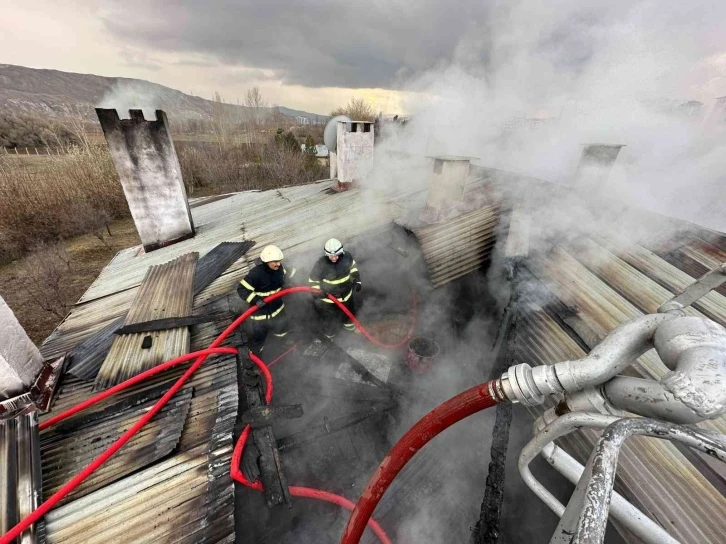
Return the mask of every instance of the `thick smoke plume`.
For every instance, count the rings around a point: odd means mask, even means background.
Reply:
[[[613,197],[629,203],[720,230],[726,230],[723,208],[726,198],[720,188],[726,180],[726,102],[716,100],[726,94],[726,4],[718,2],[624,1],[607,2],[566,0],[554,2],[509,2],[496,4],[486,25],[464,29],[454,62],[409,81],[407,110],[412,116],[405,138],[396,140],[396,148],[418,154],[452,154],[479,157],[477,164],[514,171],[559,183],[570,183],[584,143],[624,144],[604,191]]]
[[[377,191],[412,191],[426,187],[431,155],[462,155],[477,157],[474,164],[526,174],[564,187],[571,186],[584,143],[624,144],[607,182],[590,199],[602,196],[726,232],[724,181],[726,177],[726,103],[718,99],[726,94],[726,4],[713,2],[623,1],[602,2],[566,0],[554,2],[497,2],[486,24],[463,29],[455,60],[406,82],[408,122],[404,128],[384,127],[367,185]],[[442,487],[433,502],[428,499],[419,512],[403,522],[398,537],[404,541],[457,541],[467,530],[451,533],[451,513],[465,508],[473,525],[484,490],[485,467],[488,461],[490,413],[480,420],[481,432],[467,423],[447,437],[448,457],[461,462],[441,462],[456,488]],[[434,375],[426,394],[441,400],[476,382],[493,362],[490,352],[492,324],[473,323],[441,363],[449,372]],[[540,233],[550,240],[567,232],[575,238],[579,223],[595,229],[618,223],[611,217],[582,205],[582,201],[565,196],[548,214],[550,232]],[[521,443],[530,432],[528,421],[516,421],[512,428],[513,441]],[[473,370],[460,362],[467,361],[485,367]],[[468,476],[469,485],[460,486],[462,475]],[[507,286],[491,281],[494,291]],[[446,299],[447,291],[434,295]],[[500,302],[507,297],[494,292]],[[519,541],[510,533],[508,541]],[[446,314],[440,322],[452,319]]]

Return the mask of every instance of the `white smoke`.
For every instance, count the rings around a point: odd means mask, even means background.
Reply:
[[[153,86],[140,81],[129,80],[119,82],[108,92],[104,96],[98,105],[99,108],[116,109],[120,118],[130,118],[129,110],[134,109],[142,109],[145,120],[156,120],[155,110],[159,109],[163,109],[163,102],[164,98],[160,91],[163,88],[159,86]]]
[[[519,172],[555,182],[569,182],[585,143],[624,144],[606,187],[608,194],[631,204],[721,230],[726,230],[726,219],[722,213],[726,198],[720,188],[726,180],[726,123],[718,121],[717,98],[726,95],[726,4],[711,2],[681,3],[676,1],[606,2],[565,0],[554,2],[505,2],[494,8],[487,27],[465,29],[453,61],[406,83],[407,109],[413,116],[404,139],[386,145],[420,155],[451,154],[478,157],[477,164]],[[377,178],[388,178],[387,172],[378,171]]]

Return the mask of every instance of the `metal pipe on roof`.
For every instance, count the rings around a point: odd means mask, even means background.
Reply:
[[[616,376],[602,387],[602,392],[606,400],[619,409],[646,417],[659,419],[681,424],[690,424],[697,423],[706,419],[695,412],[677,398],[664,387],[662,383],[653,380],[622,376]]]
[[[529,405],[542,404],[545,396],[555,393],[574,392],[603,384],[621,372],[647,351],[653,347],[652,339],[659,325],[678,316],[675,312],[642,316],[625,323],[614,330],[583,359],[562,362],[551,366],[542,365],[532,369],[528,364],[521,364],[511,368],[502,378],[503,386],[509,399]]]
[[[563,514],[550,544],[570,543],[589,544],[603,543],[620,449],[627,438],[636,435],[643,435],[670,440],[676,440],[710,455],[726,463],[726,437],[717,433],[708,432],[694,427],[686,427],[651,419],[633,418],[617,420],[606,428],[591,455],[584,472]]]
[[[617,492],[613,492],[610,507],[610,512],[613,518],[619,522],[627,529],[647,544],[678,544],[678,540],[669,535],[666,531]],[[553,443],[548,443],[540,454],[561,474],[573,484],[577,483],[584,472],[585,467],[564,451]],[[563,504],[562,513],[566,509]]]
[[[584,427],[589,428],[603,429],[618,421],[619,417],[583,412],[572,412],[558,418],[545,427],[541,427],[539,419],[535,424],[536,434],[522,450],[518,463],[519,472],[524,482],[554,513],[561,517],[567,508],[533,476],[529,468],[531,462],[539,453],[559,472],[573,484],[577,484],[586,469],[563,450],[553,444],[554,440]],[[618,493],[613,492],[611,504],[611,514],[617,521],[647,544],[677,544],[677,540],[670,536],[667,532]]]
[[[726,328],[706,318],[698,317],[682,317],[659,326],[654,336],[655,346],[665,365],[672,370],[661,381],[665,389],[689,408],[704,419],[711,419],[726,412],[726,389],[723,384],[726,383]]]
[[[688,286],[678,295],[660,306],[657,311],[660,313],[670,311],[675,308],[683,308],[691,305],[710,292],[718,287],[726,281],[726,262],[717,268],[708,272],[695,282]]]

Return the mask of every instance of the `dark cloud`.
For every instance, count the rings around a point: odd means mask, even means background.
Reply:
[[[282,83],[308,86],[371,87],[395,88],[408,77],[451,60],[461,38],[474,27],[484,27],[488,10],[484,1],[467,0],[451,5],[436,0],[345,2],[334,0],[318,0],[303,2],[298,0],[242,1],[233,2],[221,0],[196,1],[188,0],[145,1],[109,0],[101,18],[109,32],[127,46],[182,55],[204,55],[222,64],[276,71]]]

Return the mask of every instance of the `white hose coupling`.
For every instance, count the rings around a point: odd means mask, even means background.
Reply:
[[[554,368],[548,365],[543,365],[533,368],[526,364],[521,364],[510,367],[501,377],[502,388],[507,399],[514,403],[518,402],[530,406],[542,404],[546,396],[556,393],[565,392],[555,373]]]

